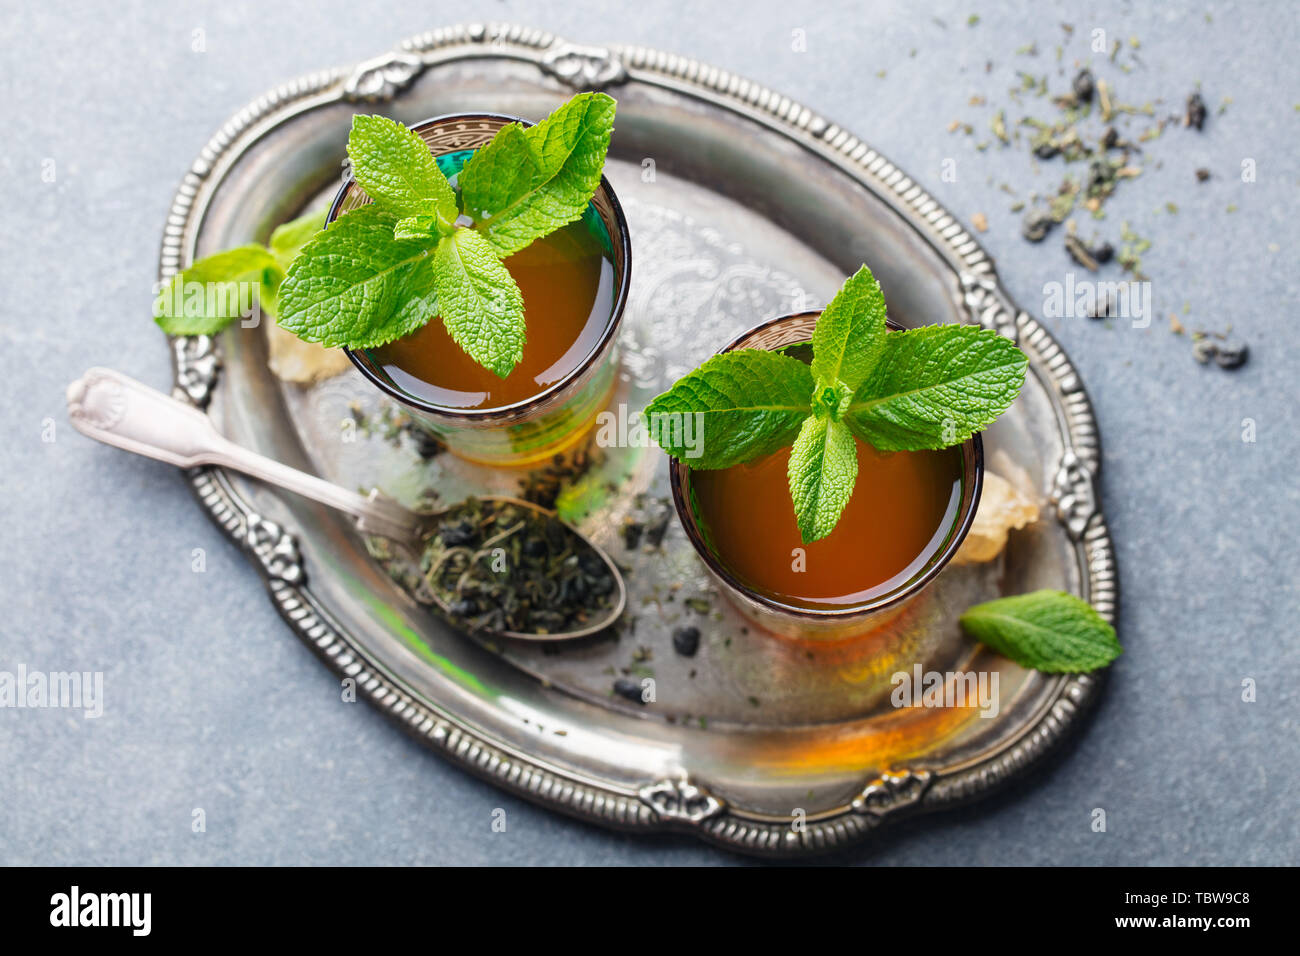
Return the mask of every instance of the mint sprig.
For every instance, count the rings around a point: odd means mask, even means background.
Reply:
[[[172,277],[160,291],[154,303],[155,322],[170,335],[214,335],[243,315],[245,306],[251,305],[250,292],[255,291],[260,309],[273,316],[276,311],[278,290],[287,268],[306,241],[322,229],[326,218],[324,212],[310,214],[281,225],[272,232],[268,245],[250,244],[222,251],[196,261],[188,268]]]
[[[470,157],[452,187],[421,137],[397,122],[380,116],[355,116],[347,147],[355,178],[374,203],[341,215],[325,232],[303,245],[279,289],[279,322],[306,341],[355,349],[377,347],[411,333],[439,314],[453,340],[478,363],[504,379],[521,359],[526,337],[523,297],[501,260],[581,216],[599,186],[612,129],[616,102],[604,94],[583,92],[533,127],[509,124]]]
[[[961,616],[960,623],[970,636],[1022,666],[1050,673],[1083,673],[1106,666],[1122,653],[1114,628],[1087,602],[1066,591],[1040,590],[1030,593],[997,599],[972,607]]]
[[[991,423],[1010,406],[1023,384],[1028,360],[1013,342],[993,331],[962,325],[933,326],[903,331],[887,331],[884,297],[874,277],[865,265],[846,282],[820,316],[813,333],[811,363],[763,350],[741,349],[714,356],[651,402],[647,410],[653,426],[656,415],[702,415],[703,441],[694,458],[686,457],[673,428],[652,429],[664,450],[695,468],[724,468],[792,446],[787,477],[802,541],[809,544],[830,534],[851,497],[857,475],[855,436],[883,451],[927,450],[960,444]]]

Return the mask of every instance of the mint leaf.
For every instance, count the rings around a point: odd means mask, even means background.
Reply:
[[[416,330],[437,312],[430,242],[394,239],[395,216],[378,205],[367,205],[345,214],[305,244],[300,255],[291,264],[279,290],[278,323],[304,340],[328,346],[344,346],[355,349],[377,347]]]
[[[322,210],[282,224],[272,232],[269,242],[269,250],[281,266],[286,269],[305,244],[318,233],[324,229],[328,213]]]
[[[255,282],[260,287],[264,271],[277,268],[276,260],[265,248],[256,244],[250,244],[214,254],[198,261],[173,277],[160,292],[154,303],[155,322],[170,335],[210,335],[218,332],[243,313],[252,302],[246,284]]]
[[[616,102],[602,93],[581,93],[569,100],[536,126],[526,128],[505,126],[491,142],[475,152],[457,177],[465,211],[477,220],[476,228],[503,258],[581,216],[598,188],[612,130]]]
[[[788,468],[788,479],[798,525],[804,544],[811,543],[831,533],[852,494],[858,471],[855,439],[846,425],[827,416],[815,415],[805,419],[791,451]]]
[[[792,357],[762,350],[742,349],[713,356],[650,403],[646,411],[655,438],[669,455],[688,461],[693,468],[719,469],[766,455],[792,443],[811,410],[812,375],[808,365]],[[667,427],[673,416],[699,415],[703,429],[700,446],[692,449],[674,443],[684,436],[684,427]],[[696,451],[700,457],[687,459],[687,451]]]
[[[518,123],[511,123],[499,129],[489,142],[475,151],[467,161],[457,177],[466,214],[482,222],[493,215],[493,211],[505,209],[515,198],[527,195],[538,186],[541,171],[536,163],[523,126]]]
[[[1092,606],[1075,595],[1063,591],[1041,590],[1026,594],[998,599],[975,606],[961,616],[960,623],[972,637],[1022,666],[1050,673],[1082,673],[1106,666],[1123,652],[1113,628]]]
[[[881,451],[936,449],[961,443],[992,422],[1010,406],[1024,383],[1028,359],[1010,340],[993,331],[965,325],[945,325],[886,333],[874,364],[845,410],[845,420],[857,435]]]
[[[382,116],[355,115],[347,146],[353,175],[375,204],[401,216],[440,213],[451,222],[458,214],[455,193],[422,138],[404,125]]]
[[[838,381],[844,383],[850,390],[856,389],[870,370],[874,357],[887,331],[885,301],[879,285],[865,264],[856,274],[847,280],[819,317],[812,338],[814,356],[811,364],[814,377],[819,384],[832,385]]]
[[[261,275],[259,293],[259,304],[263,312],[274,318],[277,313],[279,305],[278,300],[279,287],[285,274],[282,268],[278,265],[265,269]]]
[[[309,214],[278,226],[272,233],[269,242],[269,248],[276,261],[277,267],[263,271],[260,294],[260,304],[263,311],[274,317],[278,310],[278,291],[286,270],[305,244],[325,227],[328,212],[324,210]]]
[[[433,263],[439,309],[446,327],[453,340],[477,362],[504,379],[521,359],[525,336],[524,305],[519,289],[487,240],[474,230],[461,228],[438,244]]]

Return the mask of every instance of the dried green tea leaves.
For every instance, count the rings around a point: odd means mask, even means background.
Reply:
[[[617,594],[617,584],[604,558],[558,518],[523,505],[499,500],[471,498],[444,514],[420,557],[420,572],[429,597],[457,623],[472,631],[560,634],[585,628],[607,616]]]

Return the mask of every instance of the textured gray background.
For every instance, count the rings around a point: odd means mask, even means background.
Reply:
[[[147,316],[161,228],[175,185],[213,129],[269,86],[323,66],[358,61],[432,26],[483,18],[530,23],[582,42],[636,42],[694,56],[761,81],[850,127],[923,182],[961,218],[983,211],[992,226],[984,238],[1013,294],[1031,310],[1069,266],[1056,236],[1038,248],[1022,242],[999,182],[1034,177],[1023,152],[976,151],[992,111],[966,105],[975,93],[1003,103],[1017,67],[1057,76],[1053,48],[1075,24],[1065,63],[1084,56],[1090,29],[1141,38],[1141,66],[1120,80],[1123,100],[1163,97],[1172,112],[1199,79],[1211,106],[1233,99],[1200,135],[1172,128],[1149,151],[1164,164],[1119,192],[1101,229],[1113,239],[1123,218],[1155,241],[1145,259],[1160,316],[1148,331],[1067,318],[1053,326],[1089,384],[1105,439],[1104,495],[1122,571],[1121,636],[1127,648],[1085,733],[1042,773],[980,807],[916,822],[845,860],[879,863],[1296,864],[1299,676],[1296,525],[1300,515],[1296,282],[1300,18],[1294,4],[994,3],[791,4],[787,2],[639,5],[573,3],[374,3],[268,4],[228,0],[197,4],[35,2],[5,11],[3,42],[5,228],[0,233],[3,438],[0,669],[104,670],[107,713],[97,721],[67,711],[0,710],[0,863],[719,863],[737,859],[684,839],[626,838],[567,820],[505,795],[422,750],[366,706],[340,706],[338,684],[277,619],[250,564],[210,525],[176,471],[87,442],[65,424],[63,387],[92,363],[117,367],[160,387],[170,380],[166,348]],[[1163,316],[1187,302],[1189,327],[1233,325],[1254,346],[1250,365],[1235,373],[1195,365]],[[1090,832],[1092,808],[1107,809],[1109,833]],[[207,550],[207,574],[190,573],[191,549]],[[207,833],[190,833],[191,808],[206,809]],[[494,807],[508,810],[508,833],[490,832]],[[954,118],[975,123],[973,137],[945,132]],[[1241,681],[1257,680],[1258,702],[1240,702]],[[1254,158],[1259,181],[1241,183],[1240,163]],[[1053,164],[1033,184],[1046,191],[1060,180]],[[940,179],[944,159],[957,159],[957,182]],[[1257,442],[1241,441],[1242,419],[1256,421]],[[792,51],[793,30],[806,30],[807,53]],[[1042,52],[1036,60],[1013,52],[1034,40]],[[1204,164],[1215,178],[1197,186],[1191,171]],[[195,29],[205,30],[206,53],[190,49]],[[55,182],[42,182],[44,161],[54,160]],[[55,423],[55,442],[41,441],[47,418]]]

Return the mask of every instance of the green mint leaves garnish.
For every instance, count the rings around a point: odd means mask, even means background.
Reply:
[[[288,266],[306,243],[324,228],[327,212],[322,211],[309,214],[282,224],[274,229],[269,240],[269,250],[283,268]]]
[[[1004,413],[1016,396],[1025,378],[1027,359],[1011,341],[995,332],[971,326],[949,325],[925,327],[887,335],[877,360],[852,397],[844,415],[851,429],[862,439],[882,451],[936,449],[962,443]]]
[[[273,231],[268,247],[252,244],[223,251],[199,260],[170,279],[159,293],[154,306],[155,321],[170,335],[214,335],[244,314],[253,303],[254,293],[262,310],[274,316],[277,308],[277,293],[286,270],[303,245],[324,227],[325,213],[316,213],[282,224]]]
[[[580,218],[599,185],[614,119],[615,101],[601,94],[580,94],[551,114],[545,121],[527,129],[512,123],[472,156],[459,176],[464,211],[476,220],[476,226],[503,257],[529,245],[534,239]]]
[[[812,542],[828,535],[834,528],[853,491],[858,469],[855,441],[852,434],[844,423],[823,415],[812,415],[805,419],[791,450],[788,468],[789,485],[799,529],[804,542]]]
[[[341,217],[306,244],[280,285],[279,324],[304,340],[327,346],[376,347],[410,333],[424,325],[437,308],[431,264],[434,243],[422,240],[396,240],[394,234],[396,215],[378,204],[363,206]]]
[[[489,357],[488,368],[504,378],[521,358],[525,337],[523,300],[519,290],[487,239],[474,230],[460,229],[439,243],[435,252],[433,276],[438,300],[449,334],[469,355]]]
[[[376,205],[402,217],[439,215],[454,222],[458,214],[456,195],[423,139],[405,126],[385,117],[358,115],[353,117],[347,148],[354,178]]]
[[[686,440],[687,429],[669,426],[675,420],[683,423],[687,416],[695,415],[707,439],[690,465],[697,468],[719,469],[767,455],[791,444],[811,412],[812,376],[808,365],[794,358],[774,352],[758,350],[739,350],[715,355],[654,400],[646,410],[658,441],[670,455],[686,460],[691,449],[674,443]]]
[[[599,186],[613,124],[616,102],[600,92],[576,95],[535,127],[508,124],[469,158],[452,187],[421,137],[401,124],[381,116],[355,116],[347,147],[355,178],[374,203],[348,212],[303,246],[279,288],[279,323],[306,341],[355,349],[377,347],[411,333],[439,314],[453,340],[477,362],[504,379],[518,363],[525,343],[524,300],[502,259],[582,216]]]
[[[1063,591],[1042,590],[994,600],[970,608],[961,616],[960,623],[970,636],[1022,666],[1050,673],[1083,673],[1106,666],[1122,653],[1114,628],[1100,616],[1092,606],[1077,596]]]
[[[411,333],[439,314],[453,340],[477,362],[504,379],[521,359],[525,338],[524,300],[502,259],[582,216],[600,183],[613,125],[616,102],[602,93],[577,94],[535,127],[508,124],[470,158],[458,177],[460,192],[447,180],[423,138],[401,124],[381,116],[354,116],[347,147],[354,177],[373,203],[345,214],[323,231],[325,215],[308,216],[275,229],[268,247],[252,244],[206,257],[172,279],[155,302],[155,319],[171,335],[214,334],[248,311],[254,289],[264,310],[278,317],[279,324],[308,342],[356,349],[377,347]]]
[[[864,265],[855,275],[848,279],[819,317],[812,339],[813,350],[812,371],[818,383],[827,387],[841,381],[850,391],[856,388],[869,372],[886,333],[886,306],[880,286]]]
[[[932,326],[902,331],[887,331],[883,293],[865,265],[841,289],[820,316],[812,337],[813,356],[810,365],[779,353],[745,348],[715,356],[653,400],[647,409],[653,433],[667,452],[695,468],[724,468],[792,446],[787,477],[802,541],[809,544],[831,533],[849,500],[857,477],[856,437],[883,451],[927,450],[961,444],[1008,409],[1024,383],[1028,360],[1014,343],[993,331],[962,325]],[[691,460],[673,442],[682,429],[654,427],[657,416],[702,415],[703,449]]]

